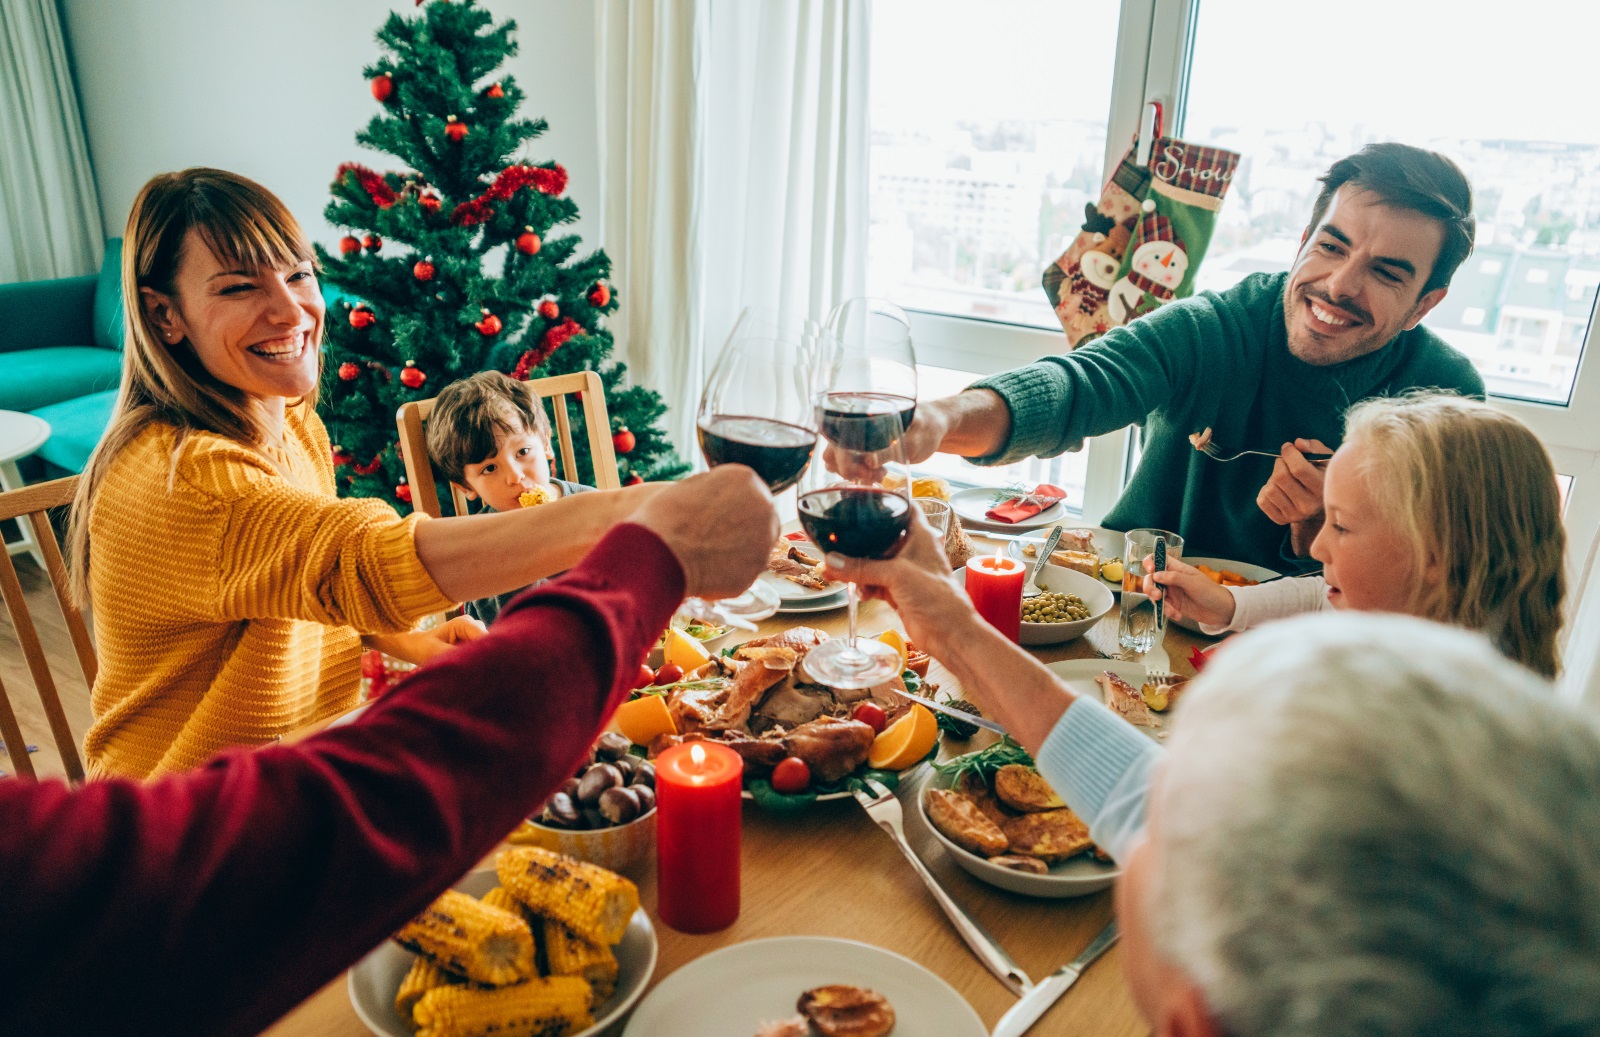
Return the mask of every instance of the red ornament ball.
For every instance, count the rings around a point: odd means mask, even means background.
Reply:
[[[395,494],[398,499],[408,504],[412,503],[412,492],[410,486],[405,483],[400,483],[395,488]]]
[[[338,445],[334,445],[331,451],[331,456],[332,462],[335,467],[350,463],[354,460],[353,455]]]
[[[374,98],[381,103],[386,103],[392,95],[394,88],[393,79],[386,72],[371,79],[371,91]]]
[[[609,304],[611,297],[610,289],[605,282],[599,282],[589,290],[588,301],[596,308],[602,308]]]
[[[452,141],[457,142],[461,141],[469,132],[466,124],[460,121],[453,115],[448,118],[447,125],[445,129],[446,134]]]
[[[414,361],[407,360],[405,368],[400,372],[400,380],[407,388],[418,389],[425,383],[427,376],[425,372],[415,366]]]
[[[524,232],[515,239],[515,247],[523,253],[530,256],[536,254],[542,246],[542,242],[539,236],[533,232],[531,228],[525,228]]]
[[[560,315],[560,308],[556,301],[552,299],[546,299],[539,304],[538,311],[541,316],[549,320],[556,320]]]
[[[485,91],[485,97],[492,99],[500,99],[504,97],[504,90],[500,83],[496,82]]]
[[[499,333],[502,328],[502,321],[495,315],[486,311],[484,317],[473,325],[484,337],[491,337]]]
[[[438,212],[442,204],[442,200],[438,194],[430,191],[421,195],[418,200],[421,206],[430,213],[434,213]]]
[[[348,381],[353,381],[359,377],[361,369],[358,365],[352,362],[343,362],[338,369],[338,375],[341,380]]]
[[[436,271],[434,264],[428,259],[423,259],[415,263],[413,267],[413,276],[419,281],[425,282],[430,281],[434,278]]]
[[[361,247],[361,240],[352,235],[346,235],[340,239],[339,245],[341,253],[345,255],[349,255],[360,251]]]
[[[636,473],[632,473],[622,480],[623,486],[632,486],[644,483],[643,477]]]
[[[362,242],[363,246],[371,253],[376,253],[383,247],[383,241],[381,237],[375,234],[370,234],[365,236]]]
[[[613,435],[613,444],[615,451],[619,454],[628,454],[636,447],[636,435],[624,426]]]
[[[350,312],[349,319],[351,326],[357,329],[362,329],[372,326],[376,321],[375,313],[369,308],[365,306],[358,306]]]

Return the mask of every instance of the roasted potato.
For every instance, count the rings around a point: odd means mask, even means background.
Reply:
[[[1001,802],[1014,809],[1026,813],[1031,813],[1062,809],[1066,804],[1045,781],[1036,769],[1019,764],[1010,764],[999,769],[994,776],[994,792]]]
[[[997,828],[1016,815],[1016,811],[1009,811],[996,797],[986,781],[976,774],[967,771],[958,781],[955,790],[968,796],[983,814],[993,822]]]
[[[806,991],[797,1001],[797,1009],[823,1037],[886,1037],[894,1029],[896,1016],[888,1000],[876,992],[865,988],[845,985],[829,985]]]
[[[1088,849],[1092,844],[1087,825],[1068,808],[1024,815],[1009,821],[1001,828],[1012,854],[1037,857],[1048,862],[1064,860]]]
[[[1036,857],[1015,855],[1002,855],[987,859],[990,863],[1013,870],[1032,874],[1045,875],[1049,873],[1049,866],[1042,860]]]
[[[1008,841],[1001,828],[986,816],[969,796],[943,789],[929,791],[927,803],[929,819],[939,831],[956,844],[969,851],[987,857],[1006,852]]]

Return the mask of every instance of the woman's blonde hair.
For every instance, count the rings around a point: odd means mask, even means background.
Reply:
[[[280,268],[314,260],[312,249],[297,221],[278,198],[256,182],[223,170],[199,167],[155,176],[142,187],[129,214],[122,255],[121,282],[125,335],[121,384],[108,429],[91,455],[78,484],[67,536],[73,596],[81,606],[89,604],[89,518],[97,488],[121,452],[151,424],[166,423],[179,428],[179,444],[190,431],[209,432],[257,447],[265,445],[265,435],[244,392],[215,378],[205,369],[187,340],[169,346],[146,315],[139,289],[150,288],[177,299],[175,279],[189,231],[193,230],[218,259],[231,268],[254,271]],[[315,390],[300,404],[315,406]]]
[[[1557,644],[1565,589],[1565,534],[1555,470],[1546,450],[1525,423],[1482,402],[1434,392],[1362,401],[1347,416],[1346,443],[1360,442],[1368,449],[1364,474],[1381,511],[1404,533],[1416,552],[1413,573],[1439,572],[1439,580],[1415,579],[1411,605],[1412,614],[1484,632],[1508,657],[1549,678],[1559,669]]]

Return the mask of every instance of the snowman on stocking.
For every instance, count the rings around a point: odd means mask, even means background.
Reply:
[[[1188,267],[1188,256],[1169,219],[1153,211],[1155,202],[1147,199],[1144,204],[1147,211],[1139,223],[1138,244],[1133,253],[1129,272],[1111,287],[1108,302],[1109,315],[1115,324],[1124,324],[1176,296],[1176,290],[1183,281]]]

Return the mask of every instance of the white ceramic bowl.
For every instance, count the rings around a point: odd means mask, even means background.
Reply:
[[[412,1037],[412,1030],[393,1008],[399,986],[416,957],[388,939],[349,970],[347,983],[349,996],[356,1014],[371,1032],[382,1037]],[[655,969],[658,950],[656,934],[643,908],[636,911],[621,941],[614,949],[619,965],[617,987],[611,998],[595,1008],[595,1024],[572,1037],[596,1037],[618,1021],[643,994]],[[469,873],[454,885],[455,889],[479,897],[499,884],[494,871],[485,869]]]
[[[949,788],[950,780],[936,771],[918,796],[918,806],[929,829],[959,866],[979,880],[1005,890],[1032,897],[1057,899],[1090,895],[1110,887],[1121,872],[1117,865],[1097,863],[1089,854],[1081,854],[1068,860],[1052,864],[1047,875],[1038,875],[1006,868],[962,848],[942,834],[927,815],[927,795],[931,790]]]
[[[714,637],[700,641],[711,655],[716,655],[721,648],[741,635],[752,636],[746,631],[742,631],[735,627],[729,627],[726,631]],[[662,644],[658,642],[650,650],[644,662],[654,669],[659,669],[664,664],[664,653]]]
[[[1107,615],[1116,604],[1116,599],[1107,584],[1100,580],[1054,564],[1046,564],[1038,577],[1043,590],[1077,595],[1091,611],[1088,619],[1058,623],[1021,623],[1019,640],[1022,645],[1047,645],[1065,642],[1081,636]],[[965,587],[966,571],[965,566],[955,574]]]

